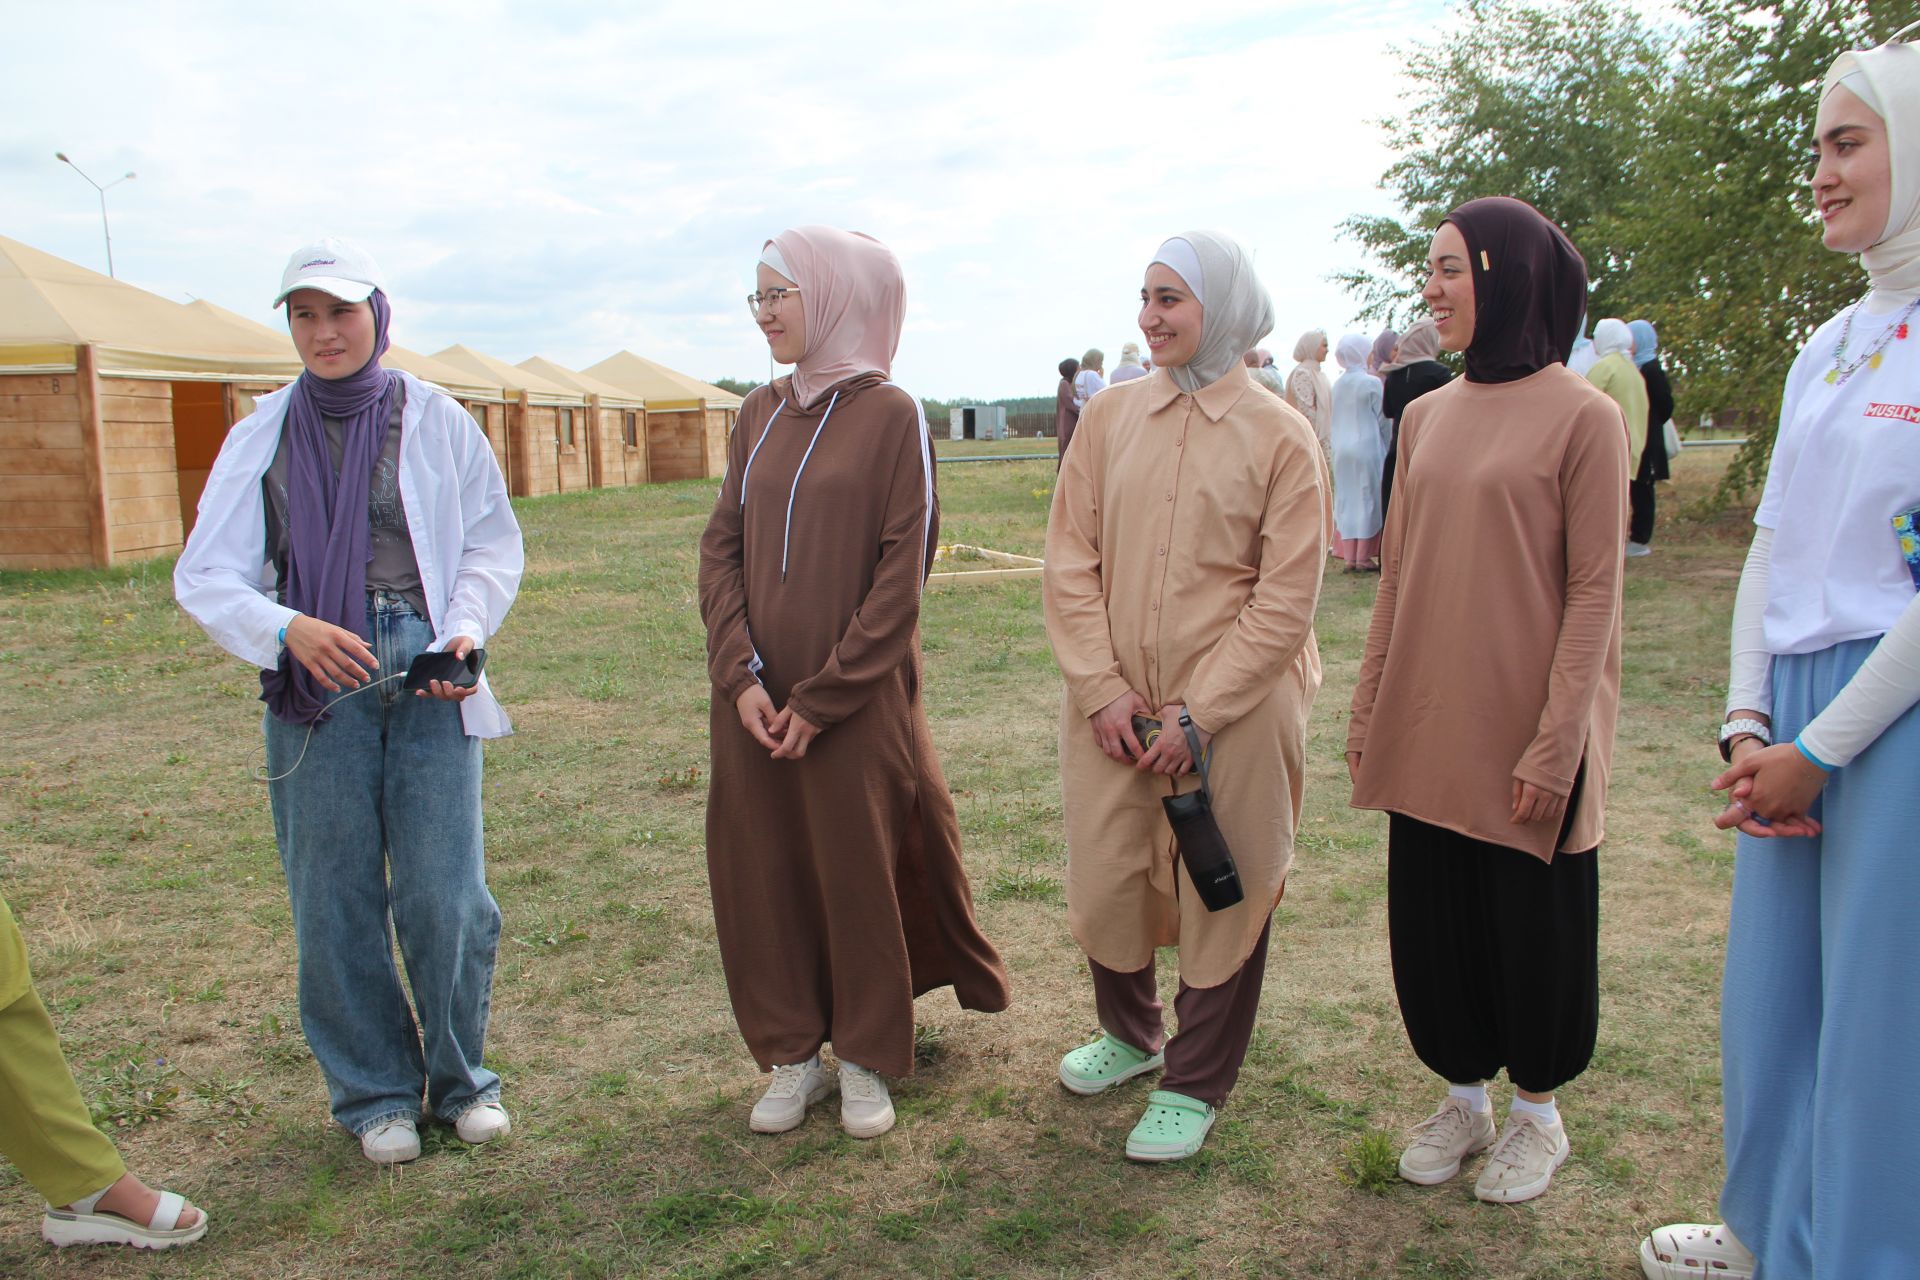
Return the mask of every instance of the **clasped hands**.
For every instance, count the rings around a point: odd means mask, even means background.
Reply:
[[[1195,765],[1185,734],[1179,724],[1179,717],[1186,709],[1183,703],[1171,703],[1160,709],[1157,716],[1164,728],[1151,748],[1143,747],[1133,730],[1132,721],[1136,715],[1156,717],[1155,711],[1140,694],[1131,689],[1088,718],[1094,737],[1102,752],[1114,761],[1130,765],[1140,771],[1176,776],[1192,772]],[[1196,725],[1194,729],[1203,751],[1208,747],[1214,735]]]
[[[736,710],[745,729],[758,743],[769,749],[774,759],[797,759],[804,756],[811,742],[822,730],[795,712],[790,704],[776,712],[771,698],[764,687],[755,681],[736,700]]]
[[[1822,825],[1807,813],[1826,782],[1826,772],[1808,760],[1792,742],[1768,746],[1750,736],[1733,744],[1731,766],[1712,781],[1712,790],[1728,792],[1728,806],[1713,820],[1717,829],[1735,829],[1757,838],[1806,837],[1821,834]],[[1739,712],[1744,717],[1757,713]]]

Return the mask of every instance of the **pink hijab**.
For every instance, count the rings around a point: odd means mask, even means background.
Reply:
[[[788,229],[769,241],[780,261],[776,267],[799,288],[806,321],[805,349],[791,376],[797,404],[811,408],[831,387],[861,373],[874,372],[889,376],[904,322],[904,284],[900,265],[891,251],[869,235],[818,225]]]

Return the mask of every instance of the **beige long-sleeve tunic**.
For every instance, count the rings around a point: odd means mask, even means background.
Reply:
[[[1181,978],[1194,987],[1214,987],[1232,977],[1248,957],[1285,885],[1301,803],[1308,712],[1321,680],[1312,622],[1323,569],[1326,510],[1323,469],[1312,428],[1299,413],[1256,388],[1238,364],[1226,376],[1195,394],[1181,393],[1165,370],[1111,388],[1088,403],[1059,476],[1049,521],[1044,594],[1049,637],[1066,683],[1060,746],[1068,855],[1067,911],[1073,936],[1089,956],[1116,972],[1136,972],[1152,959],[1156,946],[1179,945]],[[1199,787],[1197,774],[1174,778],[1140,772],[1101,753],[1088,719],[1131,689],[1154,709],[1185,702],[1196,725],[1214,734],[1209,768],[1216,818],[1238,867],[1246,899],[1222,912],[1207,912],[1182,865],[1160,798]]]
[[[1565,798],[1584,762],[1584,782],[1562,851],[1587,851],[1601,844],[1620,683],[1623,557],[1627,514],[1627,438],[1619,407],[1579,375],[1557,364],[1517,381],[1493,385],[1458,379],[1410,404],[1401,420],[1400,453],[1385,537],[1382,577],[1352,706],[1347,750],[1362,753],[1352,805],[1387,810],[1551,861],[1562,819],[1512,824],[1514,778]]]
[[[920,411],[907,393],[870,373],[839,384],[837,397],[804,410],[792,404],[789,378],[748,395],[731,442],[727,475],[701,545],[700,598],[713,685],[707,851],[718,938],[733,1007],[744,1038],[762,1068],[804,1061],[829,1039],[840,1058],[889,1075],[907,1075],[913,1064],[913,997],[949,984],[964,1007],[994,1011],[1009,1003],[1005,969],[973,919],[954,808],[936,756],[923,703],[917,623],[922,586],[938,531],[938,510]],[[773,701],[823,729],[800,760],[773,760],[742,726],[734,703],[758,679]]]

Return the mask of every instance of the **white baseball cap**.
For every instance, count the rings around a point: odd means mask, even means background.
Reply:
[[[348,302],[364,301],[377,289],[385,290],[385,277],[370,255],[352,242],[336,237],[324,237],[292,253],[283,273],[281,287],[272,304],[277,309],[292,292],[303,289],[317,289]]]

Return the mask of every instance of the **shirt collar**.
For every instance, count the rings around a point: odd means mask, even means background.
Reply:
[[[1252,386],[1245,364],[1235,363],[1225,375],[1192,394],[1192,398],[1209,421],[1218,422]],[[1156,367],[1150,376],[1148,388],[1149,410],[1153,412],[1164,411],[1185,393],[1174,383],[1170,374],[1164,369]]]

